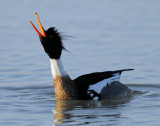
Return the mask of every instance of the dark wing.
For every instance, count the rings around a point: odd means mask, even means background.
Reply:
[[[112,78],[110,77],[116,76],[113,74],[119,73],[120,74],[124,71],[130,71],[135,69],[124,69],[122,70],[110,71],[98,72],[87,74],[80,76],[73,80],[75,83],[83,84],[88,85],[92,85],[96,83],[105,79]]]
[[[80,76],[73,80],[77,87],[80,93],[84,93],[84,95],[86,94],[90,85],[99,84],[97,83],[106,79],[113,78],[115,77],[113,76],[118,76],[118,80],[119,79],[121,74],[123,71],[128,71],[133,70],[135,69],[125,69],[121,70],[111,71],[98,72],[87,74]]]

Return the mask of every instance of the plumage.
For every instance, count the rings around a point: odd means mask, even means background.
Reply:
[[[89,100],[97,98],[98,100],[102,99],[117,98],[126,96],[127,94],[130,90],[127,86],[119,82],[121,73],[124,71],[129,71],[134,69],[127,69],[112,71],[96,72],[80,76],[73,80],[69,77],[69,76],[65,71],[63,67],[63,65],[60,58],[62,53],[62,49],[66,50],[62,42],[62,37],[60,33],[53,27],[49,28],[48,30],[44,30],[42,26],[38,17],[38,16],[37,12],[36,15],[40,28],[41,33],[38,31],[31,21],[30,22],[33,27],[39,36],[41,43],[44,48],[45,52],[46,52],[50,59],[53,78],[55,91],[55,95],[57,100],[68,99],[73,99],[80,100],[78,99],[85,100]]]
[[[76,85],[77,85],[79,92],[83,93],[81,94],[85,94],[89,91],[87,90],[93,90],[97,93],[100,94],[103,88],[103,91],[103,95],[104,93],[104,86],[106,89],[106,94],[111,94],[111,92],[115,91],[116,89],[116,88],[120,90],[121,92],[121,88],[124,89],[124,87],[128,87],[127,86],[119,82],[121,73],[124,71],[130,71],[135,69],[124,69],[122,70],[110,71],[100,72],[96,72],[80,76],[73,80]],[[115,82],[118,87],[117,87],[113,88]],[[111,88],[112,86],[112,90],[107,90]],[[110,95],[111,98],[113,95],[112,96]],[[128,88],[127,90],[129,91]],[[107,96],[109,97],[109,95]],[[120,85],[117,85],[118,84]]]

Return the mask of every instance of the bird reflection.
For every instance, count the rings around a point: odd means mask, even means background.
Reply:
[[[118,109],[119,106],[123,106],[127,105],[127,104],[131,99],[131,97],[126,97],[128,98],[109,100],[105,100],[101,101],[97,100],[88,100],[84,101],[78,100],[56,100],[55,109],[51,111],[53,111],[54,124],[52,125],[54,126],[65,123],[72,123],[76,121],[75,118],[90,118],[95,119],[99,116],[95,113],[94,115],[93,113],[96,109],[101,110],[105,109],[104,116],[107,117],[111,117],[116,118],[121,116],[121,112],[117,111],[118,112],[113,114],[106,112],[112,109]],[[83,123],[85,123],[84,121]]]
[[[80,109],[83,105],[83,108],[87,108],[89,100],[87,103],[87,101],[73,100],[56,100],[55,108],[53,111],[52,109],[53,115],[54,120],[55,118],[54,122],[55,124],[59,124],[64,123],[73,122],[73,120],[71,120],[73,116],[72,110],[76,110],[75,109],[80,107]]]
[[[68,111],[72,109],[73,108],[70,104],[69,106],[69,101],[63,100],[56,100],[56,102],[55,109],[51,112],[53,112],[53,116],[55,120],[54,119],[55,124],[67,123],[66,122],[68,121],[64,121],[68,119],[69,119],[71,115],[69,113],[65,113]]]

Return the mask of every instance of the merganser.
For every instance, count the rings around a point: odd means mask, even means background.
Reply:
[[[52,27],[45,31],[41,24],[37,13],[35,13],[35,14],[40,28],[40,32],[38,31],[31,21],[30,22],[33,27],[39,36],[42,46],[43,44],[44,50],[48,55],[50,59],[54,85],[55,93],[56,100],[70,100],[68,99],[80,100],[105,99],[118,98],[126,96],[130,91],[130,89],[125,85],[120,82],[119,83],[121,73],[124,71],[129,71],[134,69],[127,69],[112,71],[97,72],[84,75],[80,76],[75,79],[73,81],[65,71],[62,64],[61,59],[61,54],[63,49],[66,50],[62,42],[62,38],[61,34],[57,31],[55,27]]]

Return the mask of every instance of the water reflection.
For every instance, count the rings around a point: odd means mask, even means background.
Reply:
[[[99,101],[90,101],[68,100],[57,100],[55,105],[55,109],[53,110],[53,114],[54,122],[53,126],[65,123],[65,124],[69,123],[70,125],[73,124],[85,125],[86,124],[94,123],[94,121],[101,121],[98,118],[102,117],[107,119],[108,120],[107,123],[109,123],[110,122],[118,125],[117,120],[117,118],[120,118],[121,116],[121,111],[119,111],[119,108],[126,106],[132,98],[130,96],[122,99],[107,100]],[[116,118],[116,122],[112,121],[115,120]]]

